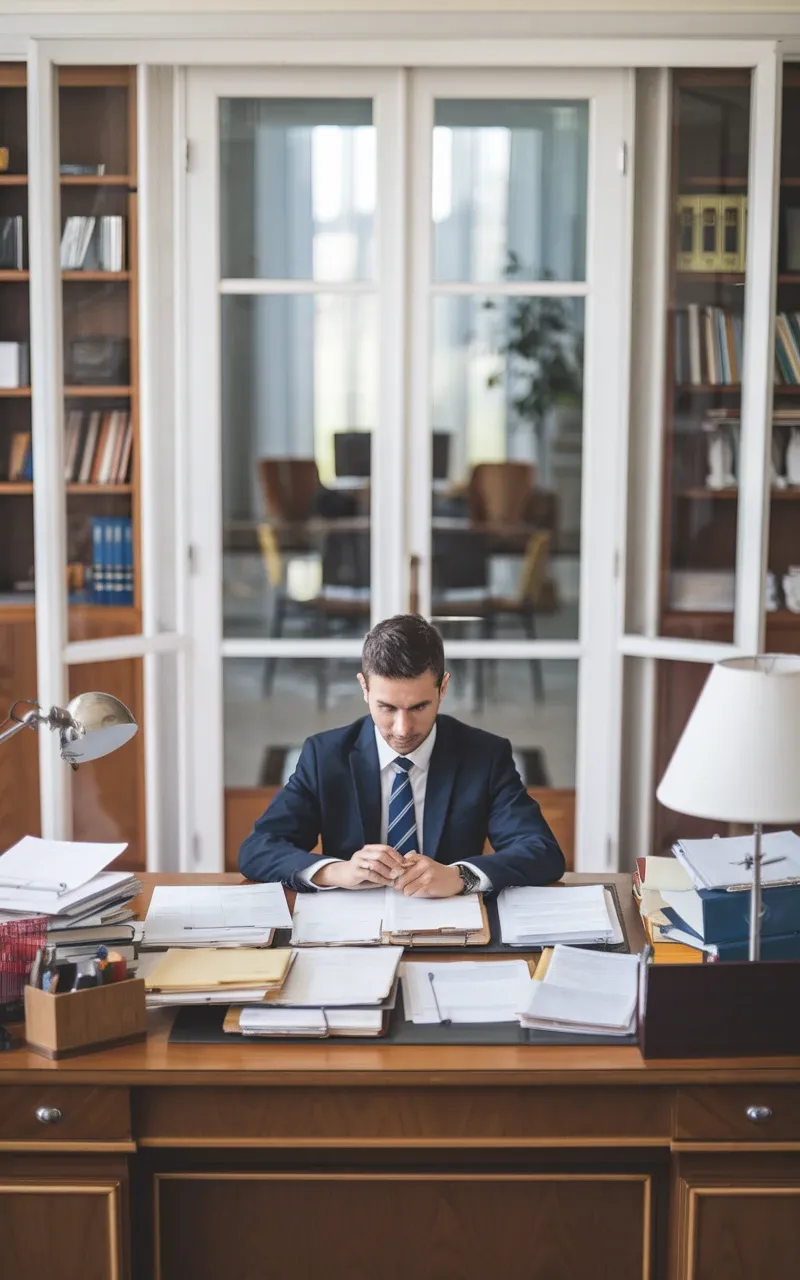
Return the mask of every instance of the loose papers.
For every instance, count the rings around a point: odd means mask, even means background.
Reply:
[[[396,982],[398,969],[403,952],[401,947],[386,946],[379,948],[350,948],[321,951],[309,950],[296,952],[290,972],[281,990],[268,998],[269,1003],[299,1008],[306,1007],[317,1008],[380,1005],[391,996]]]
[[[484,924],[480,895],[462,895],[447,899],[407,897],[390,888],[360,891],[332,890],[324,893],[298,895],[295,903],[292,943],[297,946],[319,945],[378,944],[384,936],[436,935],[441,934],[462,936],[481,931]]]
[[[540,947],[560,943],[576,945],[616,944],[624,941],[613,903],[613,895],[602,885],[509,888],[502,891],[497,899],[502,941],[507,945],[522,947]]]
[[[101,887],[96,883],[104,869],[128,847],[125,843],[104,844],[46,840],[31,836],[26,836],[0,856],[0,908],[20,913],[27,912],[56,915],[93,898]],[[126,873],[119,873],[122,879],[128,878]]]
[[[520,1007],[520,1022],[525,1027],[579,1033],[625,1036],[633,1033],[635,1029],[639,956],[587,951],[557,944],[553,951],[543,979],[530,984],[528,1003]]]
[[[238,1016],[226,1018],[223,1029],[249,1036],[267,1038],[271,1036],[325,1037],[329,1035],[340,1036],[378,1036],[383,1029],[384,1015],[382,1009],[359,1008],[311,1009],[277,1008],[259,1006],[245,1008],[237,1012]]]
[[[291,928],[291,918],[283,889],[279,883],[227,886],[155,886],[144,924],[143,943],[144,947],[186,947],[197,948],[238,946],[257,947],[270,945],[275,928]]]
[[[416,1024],[427,1024],[448,1021],[455,1023],[478,1023],[517,1022],[519,1010],[527,1004],[532,979],[526,961],[513,960],[476,962],[458,961],[450,963],[406,962],[401,967],[401,981],[406,1018]]]

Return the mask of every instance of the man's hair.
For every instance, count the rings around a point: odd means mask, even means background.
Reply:
[[[391,617],[377,624],[366,636],[362,652],[362,672],[367,682],[372,674],[389,679],[413,679],[429,671],[433,673],[437,687],[441,686],[445,669],[443,642],[439,632],[419,614],[404,614]]]

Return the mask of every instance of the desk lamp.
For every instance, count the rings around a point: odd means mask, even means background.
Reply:
[[[81,763],[93,761],[114,751],[134,736],[138,727],[133,715],[123,703],[111,695],[97,692],[88,692],[71,699],[66,709],[52,707],[47,713],[35,702],[17,702],[12,707],[6,722],[0,729],[0,744],[26,728],[36,729],[45,726],[60,733],[60,756],[76,770]],[[12,1048],[12,1038],[6,1029],[0,1025],[0,1051]]]
[[[728,823],[745,824],[753,827],[753,851],[743,859],[743,869],[751,874],[749,961],[759,960],[762,907],[761,876],[762,857],[761,844],[763,824],[787,826],[800,821],[800,657],[780,654],[728,659],[714,664],[656,792],[659,802],[677,812]]]
[[[121,701],[109,694],[88,691],[71,700],[65,710],[54,706],[46,714],[38,704],[31,702],[16,702],[10,711],[5,728],[0,727],[0,744],[26,727],[34,729],[44,726],[60,732],[60,754],[76,770],[79,764],[97,759],[114,751],[135,735],[138,727],[133,715]],[[20,708],[28,708],[20,713]]]

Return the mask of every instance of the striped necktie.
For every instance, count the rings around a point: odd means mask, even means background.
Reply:
[[[403,855],[413,851],[417,851],[418,845],[413,793],[409,773],[413,761],[403,757],[396,757],[393,763],[395,775],[389,801],[387,837],[386,843]]]

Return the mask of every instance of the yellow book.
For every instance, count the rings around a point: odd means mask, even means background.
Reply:
[[[739,195],[725,195],[720,198],[720,224],[719,231],[721,244],[720,269],[737,273],[743,269],[743,222],[744,212],[743,203],[745,198]]]
[[[291,949],[231,948],[210,948],[196,949],[170,948],[145,979],[147,991],[177,992],[211,991],[226,987],[242,988],[250,986],[261,989],[281,987],[289,970],[292,954]]]
[[[746,269],[746,251],[747,229],[748,203],[748,197],[745,195],[739,197],[741,204],[741,229],[739,262],[736,270],[740,272],[744,273]]]
[[[695,269],[695,261],[698,245],[698,196],[678,195],[677,200],[677,251],[676,266],[679,271],[690,271]]]
[[[717,194],[698,197],[699,214],[698,252],[696,256],[694,269],[701,271],[719,271],[721,261],[720,214],[720,198]]]

